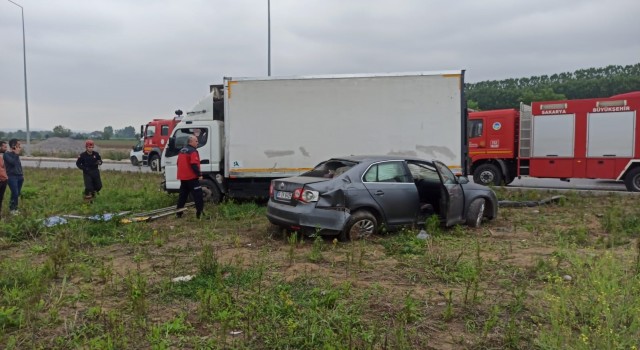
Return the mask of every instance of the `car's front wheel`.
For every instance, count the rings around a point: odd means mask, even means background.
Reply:
[[[131,155],[130,159],[133,166],[138,166],[139,164],[139,162],[137,158],[138,157],[132,156]]]
[[[485,199],[481,198],[474,200],[469,206],[467,214],[466,224],[470,227],[476,228],[480,227],[483,218],[485,205]]]
[[[371,213],[365,210],[361,210],[355,212],[351,215],[344,228],[340,233],[339,237],[341,241],[352,241],[360,239],[365,239],[370,237],[378,231],[378,225],[376,217]]]

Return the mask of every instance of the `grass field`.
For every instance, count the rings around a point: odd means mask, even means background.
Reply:
[[[88,215],[126,211],[138,212],[172,205],[177,199],[159,191],[159,174],[103,172],[104,189],[93,204],[82,203],[81,174],[72,170],[28,169],[20,216],[8,217],[4,211],[0,227],[0,348],[177,349],[635,349],[640,345],[640,208],[637,195],[583,196],[570,194],[558,204],[532,208],[503,208],[497,219],[476,230],[464,227],[442,228],[432,222],[427,229],[432,237],[424,241],[416,238],[417,230],[409,229],[363,241],[342,244],[330,238],[302,237],[273,228],[266,219],[264,204],[230,202],[206,207],[207,219],[197,220],[192,210],[182,219],[169,217],[146,223],[98,222],[72,219],[68,224],[45,228],[40,220],[53,215],[68,214]],[[513,192],[497,189],[500,198],[513,200],[540,199],[554,193]],[[173,277],[196,276],[186,282],[172,282]]]

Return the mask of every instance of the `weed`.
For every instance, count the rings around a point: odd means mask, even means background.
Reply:
[[[288,256],[289,265],[291,265],[294,263],[295,257],[296,248],[298,243],[298,232],[294,232],[289,235],[287,239],[288,243],[288,251],[287,258]]]
[[[317,231],[314,237],[311,251],[308,256],[309,261],[314,262],[318,262],[322,261],[323,257],[322,256],[322,250],[324,246],[324,241],[320,234]]]
[[[129,303],[133,315],[139,318],[142,318],[146,316],[148,305],[147,295],[148,291],[147,280],[145,276],[139,270],[137,271],[128,273],[125,279],[125,283],[128,290]]]
[[[446,298],[446,305],[442,315],[444,321],[447,322],[453,319],[454,315],[453,302],[453,293],[452,291],[448,291],[445,298]]]
[[[213,246],[209,245],[205,245],[200,256],[198,260],[199,270],[199,274],[203,276],[209,277],[218,280],[221,278],[221,269],[216,256]]]

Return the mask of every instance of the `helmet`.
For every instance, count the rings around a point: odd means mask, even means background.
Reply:
[[[91,140],[86,140],[85,145],[85,147],[92,147],[94,146],[94,142]]]

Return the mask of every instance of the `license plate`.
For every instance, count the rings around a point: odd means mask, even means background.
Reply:
[[[277,198],[275,199],[279,199],[290,200],[292,197],[292,193],[290,192],[281,191],[277,191],[275,197]]]

